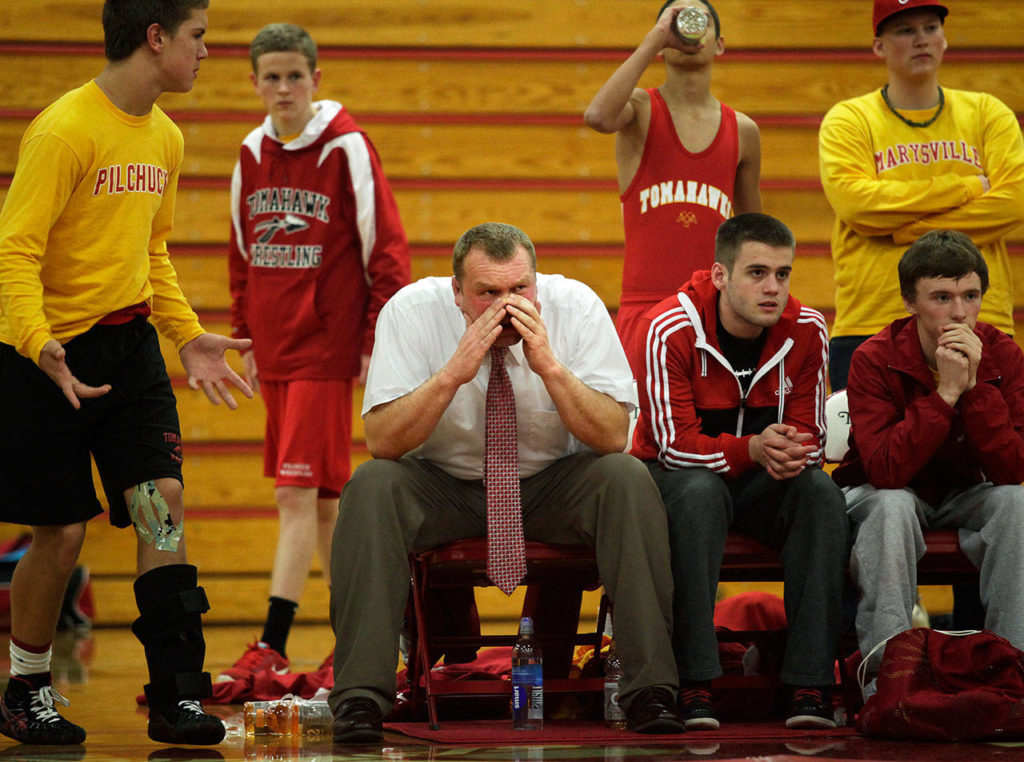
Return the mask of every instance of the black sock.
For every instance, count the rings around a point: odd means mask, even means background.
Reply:
[[[297,602],[275,596],[270,596],[269,601],[268,612],[261,640],[279,653],[283,657],[287,658],[285,651],[286,644],[292,623],[298,606]]]

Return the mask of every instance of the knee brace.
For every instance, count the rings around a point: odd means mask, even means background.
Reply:
[[[135,583],[135,593],[140,615],[132,624],[132,631],[144,646],[151,682],[144,688],[150,708],[160,709],[183,699],[199,700],[213,694],[209,672],[203,672],[205,645],[200,616],[210,608],[204,589],[196,585],[197,569],[190,565],[171,565],[154,569],[141,576]]]

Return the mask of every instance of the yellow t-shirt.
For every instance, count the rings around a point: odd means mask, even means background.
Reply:
[[[63,343],[83,333],[110,312],[150,300],[155,324],[179,349],[204,331],[183,295],[168,256],[166,240],[172,227],[177,181],[184,151],[181,131],[156,105],[146,117],[131,116],[118,109],[92,81],[57,100],[31,123],[20,145],[17,168],[0,215],[0,342],[11,344],[22,354],[37,362],[42,346],[52,338]]]
[[[822,185],[837,217],[832,236],[836,286],[836,316],[832,336],[872,335],[906,313],[898,288],[897,263],[910,244],[928,230],[947,228],[967,233],[984,254],[989,270],[990,289],[985,296],[979,319],[1013,335],[1013,285],[1005,237],[1024,222],[1024,139],[1014,114],[999,100],[989,94],[945,89],[945,107],[929,127],[908,126],[887,108],[879,91],[838,103],[824,116],[819,135],[819,154]],[[908,120],[922,121],[935,113],[931,112],[904,112]],[[987,176],[992,188],[985,193],[978,175]]]

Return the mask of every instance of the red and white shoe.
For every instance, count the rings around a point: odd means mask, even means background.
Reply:
[[[290,668],[290,662],[278,652],[261,641],[249,644],[246,653],[229,668],[221,672],[217,677],[216,682],[227,682],[242,679],[264,670],[270,670],[280,675],[288,673]]]

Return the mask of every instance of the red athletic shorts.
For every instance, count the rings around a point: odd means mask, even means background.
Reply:
[[[264,475],[275,479],[275,486],[317,487],[321,498],[338,497],[351,472],[352,379],[339,380],[299,380],[274,382],[260,381],[260,389],[267,411],[264,454]]]

